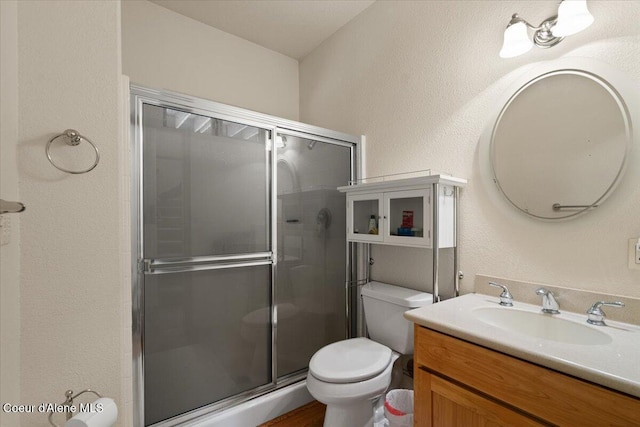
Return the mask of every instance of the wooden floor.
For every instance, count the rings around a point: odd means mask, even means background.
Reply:
[[[327,407],[318,401],[313,401],[297,409],[258,426],[259,427],[322,427],[324,420],[325,408]]]

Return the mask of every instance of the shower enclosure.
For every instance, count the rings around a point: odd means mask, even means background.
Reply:
[[[133,284],[134,412],[136,426],[173,425],[246,400],[303,379],[311,356],[318,348],[351,335],[348,289],[351,273],[347,260],[345,197],[335,189],[356,177],[355,165],[359,138],[204,100],[132,86],[132,138],[134,142],[133,186],[135,279]]]

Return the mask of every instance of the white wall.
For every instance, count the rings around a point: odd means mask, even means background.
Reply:
[[[124,240],[121,214],[126,197],[119,184],[127,165],[121,158],[120,45],[120,3],[111,1],[18,2],[18,112],[19,116],[17,164],[21,198],[28,208],[21,214],[21,303],[21,403],[62,402],[67,389],[78,391],[89,387],[115,399],[122,412],[127,411],[122,398],[124,345],[123,272],[120,256],[120,242]],[[45,158],[45,145],[49,138],[72,127],[92,140],[100,148],[101,160],[96,169],[84,175],[71,175],[56,170]],[[85,142],[64,152],[55,147],[53,153],[61,163],[74,167],[87,167],[93,160]],[[21,426],[41,426],[46,424],[46,414],[37,414],[22,417]],[[68,165],[68,156],[78,157]]]
[[[281,54],[178,14],[148,1],[123,1],[122,6],[123,71],[135,83],[153,88],[166,89],[289,119],[297,120],[299,107],[298,90],[298,61]]]
[[[6,200],[15,201],[20,200],[18,188],[18,171],[16,163],[16,154],[18,138],[18,100],[17,1],[1,1],[0,6],[0,178],[0,197]],[[0,403],[11,402],[16,403],[20,402],[20,285],[19,281],[20,263],[20,214],[7,214],[2,216],[4,220],[10,220],[11,242],[0,247],[0,375],[1,379],[0,392]],[[0,425],[10,427],[19,426],[19,417],[2,411],[0,415]]]
[[[302,61],[300,67],[301,121],[354,134],[367,134],[367,175],[372,176],[425,169],[446,172],[470,179],[461,199],[461,266],[466,278],[460,283],[464,292],[472,291],[474,277],[477,273],[640,297],[640,271],[627,269],[627,239],[640,234],[640,147],[635,146],[626,175],[614,194],[597,210],[574,220],[556,223],[543,222],[525,217],[496,195],[496,190],[480,178],[485,166],[479,163],[478,142],[491,116],[501,107],[496,101],[517,77],[540,62],[570,56],[594,58],[611,64],[640,82],[640,32],[637,22],[640,11],[640,1],[588,1],[596,22],[582,33],[569,37],[551,50],[534,49],[521,57],[507,60],[499,58],[503,29],[515,11],[535,25],[557,11],[557,1],[470,1],[377,2],[336,33]],[[426,288],[423,268],[417,267],[430,259],[421,252],[403,248],[381,248],[374,250],[374,277],[417,288]]]

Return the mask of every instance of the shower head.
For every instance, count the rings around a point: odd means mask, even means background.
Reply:
[[[321,208],[316,217],[316,233],[318,237],[322,237],[329,228],[331,224],[332,216],[331,211],[327,208]]]

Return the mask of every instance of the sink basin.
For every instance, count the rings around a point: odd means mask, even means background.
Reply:
[[[482,322],[504,330],[553,341],[581,345],[604,345],[612,342],[612,338],[607,334],[592,327],[544,314],[508,308],[496,307],[480,307],[472,310],[473,315]]]

